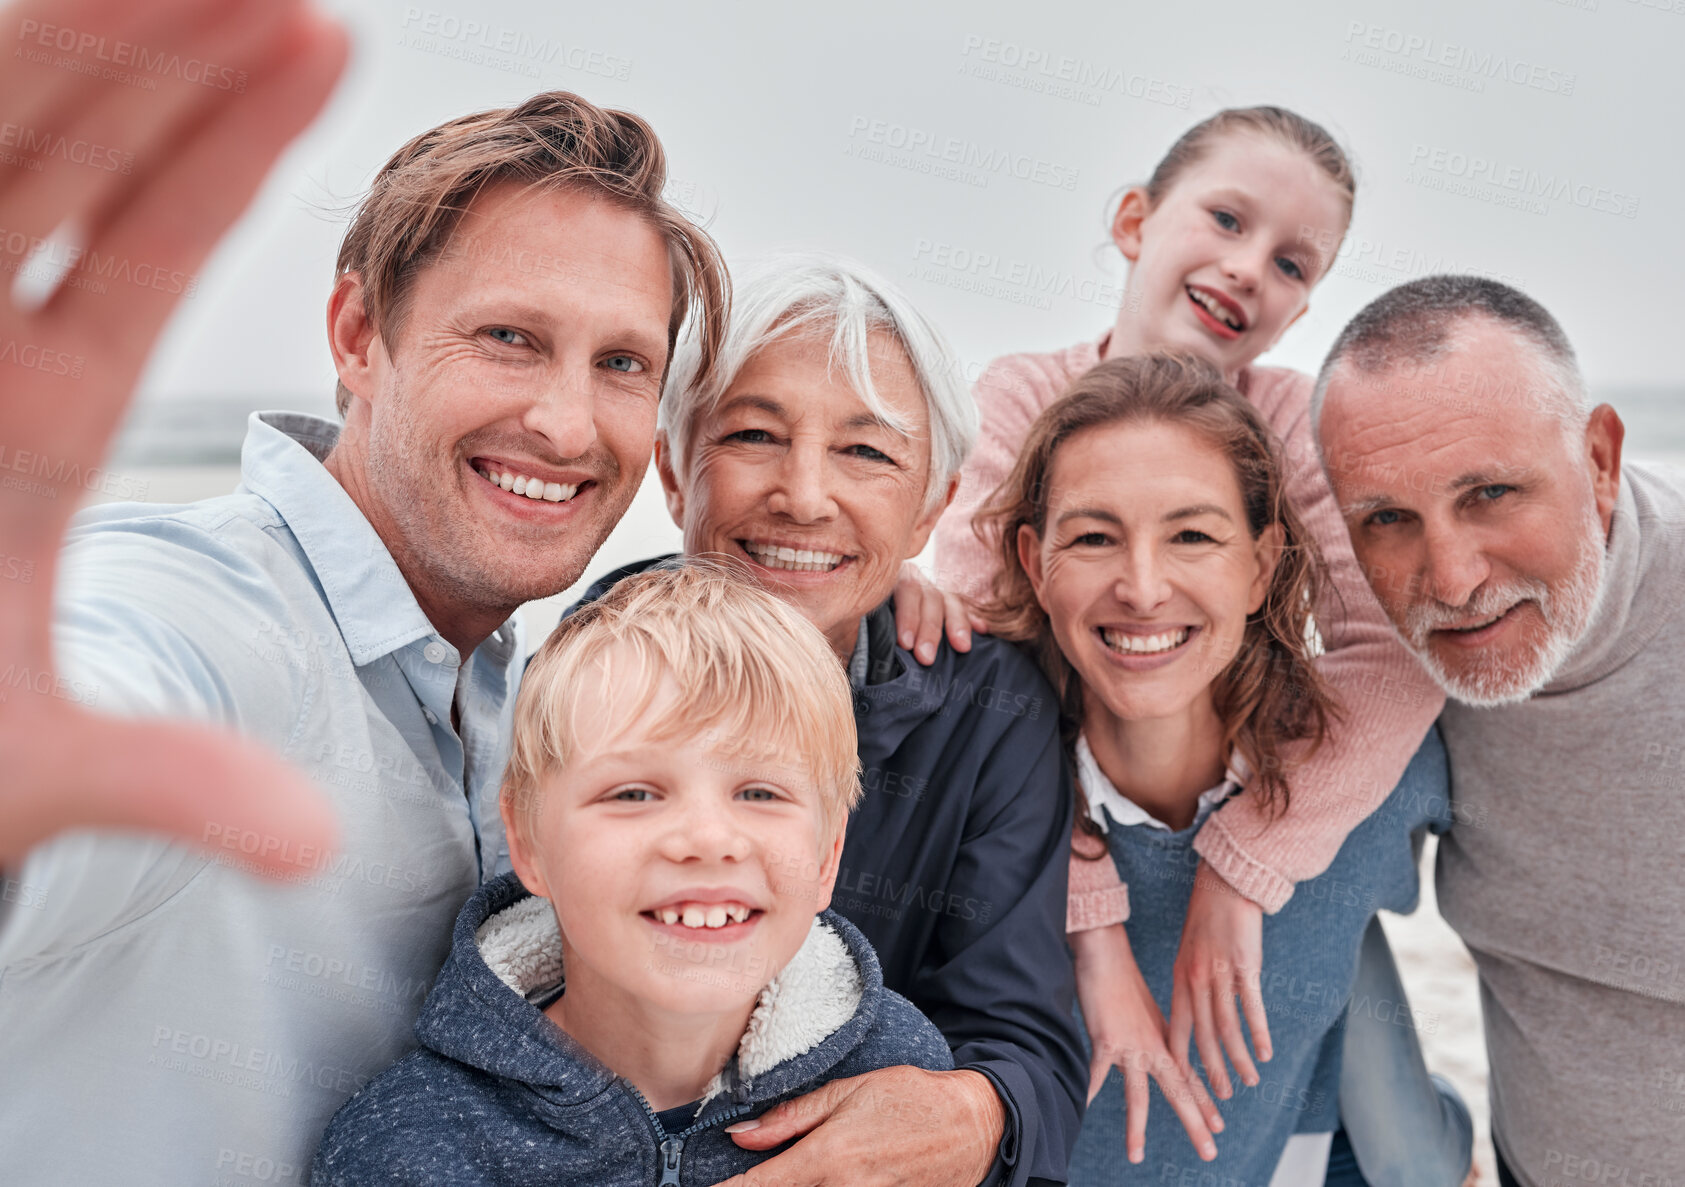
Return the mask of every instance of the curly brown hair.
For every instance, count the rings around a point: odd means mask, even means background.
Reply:
[[[1060,448],[1078,434],[1106,426],[1150,422],[1187,426],[1220,449],[1232,464],[1241,489],[1248,529],[1254,541],[1271,525],[1281,526],[1283,546],[1261,608],[1249,616],[1238,655],[1215,680],[1214,705],[1224,728],[1224,740],[1255,772],[1251,787],[1278,816],[1287,809],[1290,795],[1286,772],[1318,748],[1340,710],[1312,662],[1312,610],[1327,584],[1322,559],[1302,522],[1285,497],[1278,442],[1258,412],[1209,363],[1188,355],[1159,353],[1103,361],[1079,377],[1031,426],[1013,471],[973,518],[974,532],[995,549],[1002,564],[982,612],[997,636],[1030,645],[1059,697],[1065,745],[1073,747],[1083,719],[1082,682],[1061,651],[1018,554],[1017,541],[1023,526],[1042,536],[1046,526],[1053,469]],[[1099,832],[1085,812],[1078,814],[1086,832]]]

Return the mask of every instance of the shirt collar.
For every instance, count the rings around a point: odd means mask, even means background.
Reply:
[[[848,680],[852,691],[858,692],[866,688],[869,660],[869,633],[866,615],[862,615],[859,622],[856,642],[848,664]]]
[[[892,601],[887,601],[869,613],[862,616],[855,645],[847,666],[851,691],[858,693],[873,685],[883,684],[895,679],[902,669],[897,659]]]
[[[1103,833],[1108,831],[1108,818],[1122,826],[1142,825],[1168,832],[1174,831],[1121,793],[1101,769],[1084,735],[1079,735],[1075,750],[1078,782],[1083,791],[1089,815]],[[1198,828],[1210,813],[1245,782],[1245,762],[1237,753],[1233,753],[1227,767],[1224,780],[1200,795],[1193,828]]]
[[[322,464],[338,439],[340,426],[323,418],[295,412],[253,412],[241,454],[242,484],[274,506],[303,550],[355,664],[361,666],[420,639],[436,636],[437,630],[424,613],[385,544],[354,501]],[[512,639],[512,622],[505,622],[493,638],[500,648]]]

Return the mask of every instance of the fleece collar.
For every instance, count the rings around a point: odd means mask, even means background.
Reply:
[[[464,904],[455,925],[451,952],[420,1013],[415,1033],[422,1045],[447,1058],[533,1090],[542,1099],[552,1124],[565,1128],[574,1109],[590,1110],[604,1093],[627,1090],[624,1082],[544,1015],[541,1007],[564,986],[560,939],[550,901],[533,897],[511,872],[486,883]],[[886,991],[878,958],[857,927],[829,909],[819,916],[795,957],[761,993],[735,1057],[710,1088],[719,1108],[753,1105],[818,1082],[862,1042],[875,1023]]]
[[[735,1078],[752,1082],[782,1063],[806,1054],[847,1023],[857,1011],[864,991],[860,968],[835,929],[816,917],[806,939],[782,972],[763,989],[737,1051]],[[526,1000],[553,996],[564,984],[560,935],[552,904],[546,899],[529,896],[494,914],[477,928],[476,938],[482,959],[496,977]],[[727,1069],[717,1075],[704,1096],[704,1103],[728,1089]]]

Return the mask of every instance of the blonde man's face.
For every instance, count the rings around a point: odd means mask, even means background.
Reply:
[[[531,192],[508,184],[484,192],[467,211],[446,251],[417,274],[394,342],[375,335],[365,369],[341,375],[356,396],[347,423],[367,434],[365,509],[426,607],[454,602],[501,608],[551,594],[571,585],[626,510],[649,464],[661,378],[667,361],[672,279],[666,244],[643,217],[579,191]]]

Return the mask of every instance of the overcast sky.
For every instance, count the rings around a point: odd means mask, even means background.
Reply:
[[[1104,250],[1107,197],[1143,177],[1181,130],[1225,104],[1283,103],[1327,125],[1350,149],[1361,173],[1355,220],[1338,268],[1316,291],[1311,310],[1266,361],[1312,370],[1343,321],[1386,287],[1436,269],[1479,271],[1523,286],[1563,321],[1595,386],[1680,386],[1678,308],[1666,294],[1685,272],[1685,240],[1675,208],[1685,175],[1680,133],[1685,0],[1433,0],[1405,5],[1313,0],[1286,16],[1237,0],[1181,5],[962,2],[806,4],[547,3],[538,0],[339,0],[358,40],[353,69],[323,121],[298,145],[183,307],[144,382],[148,397],[219,396],[263,406],[326,402],[332,385],[322,315],[343,220],[329,209],[356,199],[379,164],[406,138],[446,118],[560,87],[649,118],[670,151],[674,195],[703,216],[733,262],[782,246],[844,251],[899,279],[972,365],[1009,351],[1060,346],[1103,330],[1115,309],[1116,253]],[[938,174],[944,148],[962,162],[959,177]]]

